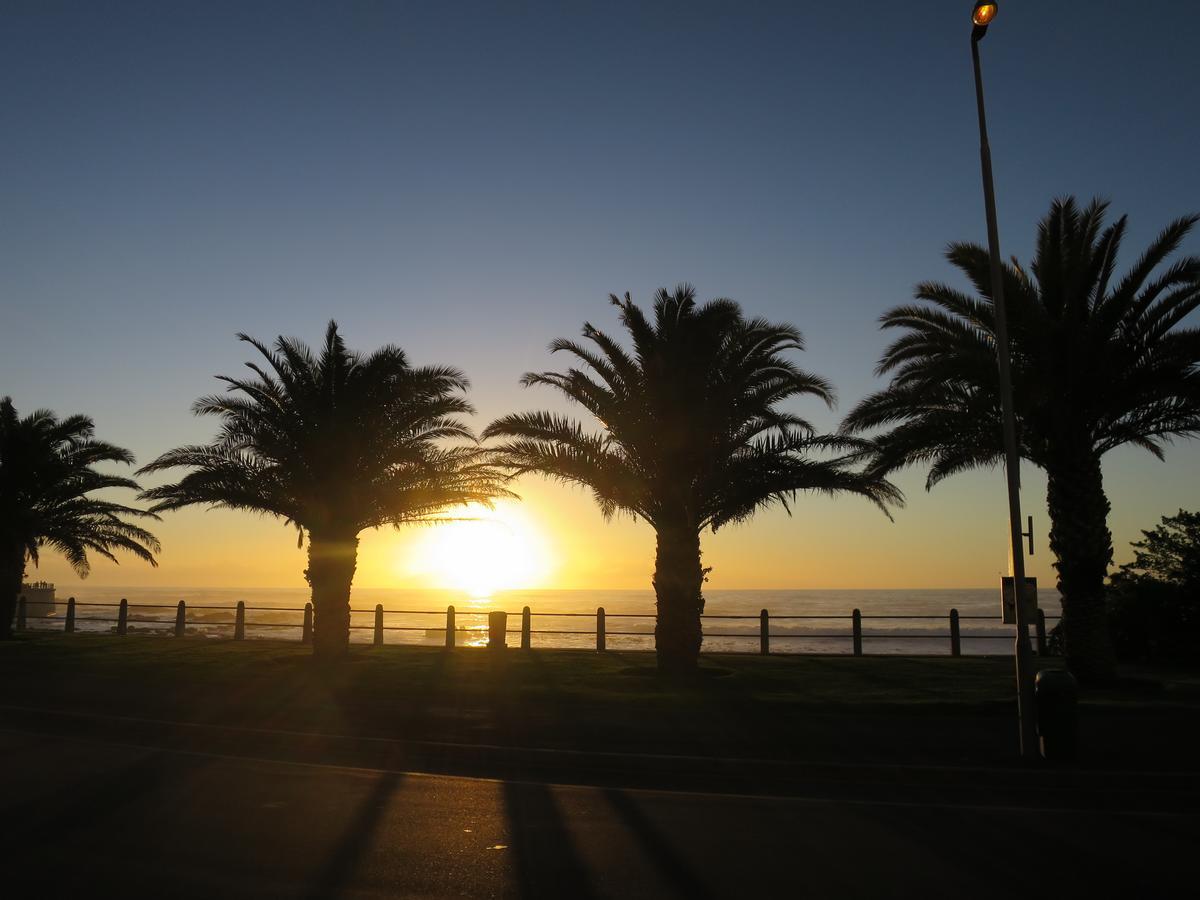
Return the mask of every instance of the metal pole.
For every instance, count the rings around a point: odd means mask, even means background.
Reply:
[[[1009,344],[990,149],[988,141],[979,48],[979,36],[972,36],[972,51],[981,147],[981,166],[987,224],[993,301],[995,310],[995,326],[1008,501],[1012,566],[1014,579],[1015,635],[1014,653],[1018,696],[1019,740],[1020,752],[1023,757],[1032,758],[1038,755],[1034,702],[1033,668],[1029,644],[1028,626],[1024,613],[1025,574],[1020,503],[1019,461],[1013,403]]]

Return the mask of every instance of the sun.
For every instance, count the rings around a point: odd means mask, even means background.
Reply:
[[[476,505],[448,514],[446,523],[431,526],[423,531],[408,551],[410,572],[422,576],[435,587],[462,591],[477,599],[485,599],[502,590],[538,587],[550,573],[550,557],[545,538],[519,505],[511,503],[497,503],[495,510]]]

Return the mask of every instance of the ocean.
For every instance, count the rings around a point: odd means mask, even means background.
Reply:
[[[865,654],[950,654],[950,609],[959,611],[962,654],[1010,654],[1013,629],[1001,623],[999,586],[993,589],[798,590],[706,590],[704,650],[715,652],[759,652],[760,610],[768,610],[771,652],[851,654],[852,610],[861,610]],[[456,607],[456,642],[460,645],[483,645],[487,639],[487,612],[507,611],[508,646],[519,646],[522,607],[530,607],[533,647],[595,648],[597,608],[604,607],[607,648],[653,650],[654,600],[652,590],[520,590],[499,592],[486,600],[451,591],[355,589],[352,595],[352,641],[372,641],[376,604],[384,606],[384,643],[437,646],[444,643],[447,605]],[[76,589],[78,632],[113,631],[119,599],[128,599],[130,635],[170,634],[180,599],[187,604],[187,633],[225,639],[232,635],[234,609],[239,601],[246,603],[246,638],[300,639],[304,605],[310,599],[306,589],[90,588]],[[1061,612],[1057,590],[1041,588],[1038,605],[1052,628]],[[61,592],[53,618],[28,621],[31,629],[60,629],[67,601]]]

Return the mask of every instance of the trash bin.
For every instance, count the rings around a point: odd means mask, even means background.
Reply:
[[[507,615],[506,611],[490,611],[488,615],[489,629],[488,642],[487,647],[494,650],[503,650],[506,645],[506,637]]]
[[[1036,715],[1040,749],[1043,758],[1050,761],[1069,761],[1075,759],[1077,752],[1077,712],[1078,688],[1076,680],[1069,671],[1058,669],[1049,669],[1038,672],[1035,683]]]

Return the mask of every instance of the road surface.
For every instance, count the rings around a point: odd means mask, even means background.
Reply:
[[[29,732],[0,725],[0,752],[6,775],[0,810],[5,827],[6,884],[18,888],[11,896],[300,897],[472,897],[637,898],[966,896],[974,897],[1111,896],[1126,890],[1140,897],[1164,896],[1172,873],[1188,871],[1198,822],[1191,802],[1166,789],[1155,795],[1076,789],[1020,794],[981,783],[969,791],[956,781],[941,790],[926,783],[905,791],[902,777],[883,783],[813,785],[809,796],[769,797],[622,789],[438,776],[199,752]]]

